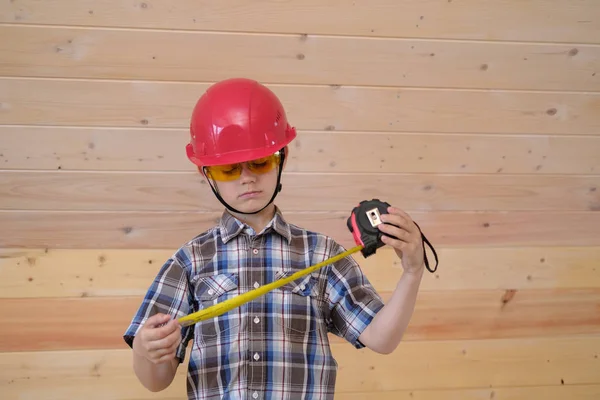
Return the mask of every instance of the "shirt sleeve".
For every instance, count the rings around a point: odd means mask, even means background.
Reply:
[[[348,256],[331,265],[327,280],[327,294],[330,312],[329,328],[330,332],[345,339],[357,349],[366,347],[358,340],[361,334],[384,305],[383,300],[363,273],[359,265],[352,256]],[[346,250],[340,245],[334,242],[331,257]]]
[[[146,293],[142,302],[125,333],[123,337],[127,344],[132,348],[134,338],[138,331],[148,318],[158,313],[168,314],[174,318],[178,318],[193,312],[195,308],[190,288],[188,275],[175,256],[165,262]],[[181,332],[182,340],[176,352],[176,356],[181,364],[185,358],[186,346],[193,336],[193,326],[189,327],[182,327]]]

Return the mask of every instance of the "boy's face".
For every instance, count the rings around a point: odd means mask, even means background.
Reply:
[[[218,190],[223,199],[232,207],[242,212],[254,212],[263,208],[272,197],[277,185],[278,166],[264,173],[260,173],[254,172],[249,168],[247,163],[242,163],[241,175],[237,179],[229,181],[216,181],[215,183]],[[287,160],[287,156],[284,165],[285,166]]]

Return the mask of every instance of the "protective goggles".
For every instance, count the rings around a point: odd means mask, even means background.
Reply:
[[[204,170],[207,176],[217,181],[232,181],[238,179],[241,175],[244,163],[245,163],[250,171],[257,174],[264,174],[274,169],[279,165],[281,158],[280,152],[279,151],[271,155],[254,160],[249,161],[242,163],[208,166],[204,167]]]

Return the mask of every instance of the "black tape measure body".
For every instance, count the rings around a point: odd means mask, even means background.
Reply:
[[[380,218],[382,214],[388,214],[388,208],[390,204],[377,199],[361,201],[358,206],[353,209],[350,216],[347,220],[347,227],[353,234],[356,244],[364,246],[360,253],[366,258],[376,253],[377,249],[385,245],[381,239],[383,235],[389,236],[379,230],[377,226],[383,223]],[[438,262],[438,257],[436,251],[428,240],[423,234],[418,224],[415,223],[422,235],[424,261],[427,268],[432,273],[437,270]],[[425,243],[430,247],[434,255],[436,261],[436,265],[433,271],[430,267],[425,248]]]
[[[376,226],[383,223],[379,217],[383,214],[388,214],[387,208],[391,206],[386,202],[381,201],[378,199],[369,200],[361,201],[358,206],[353,209],[350,216],[347,221],[348,228],[353,234],[356,244],[364,246],[361,252],[365,258],[370,256],[375,253],[377,249],[385,245],[381,240],[383,234]]]

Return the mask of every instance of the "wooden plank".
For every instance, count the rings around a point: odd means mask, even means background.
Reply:
[[[411,400],[415,399],[424,400],[487,400],[491,399],[502,400],[533,399],[556,400],[572,399],[585,400],[596,400],[600,395],[600,385],[564,385],[562,386],[522,387],[467,389],[429,390],[378,391],[374,392],[344,393],[336,394],[336,399],[339,398],[343,400],[362,400],[371,397],[380,400]]]
[[[76,212],[44,211],[0,211],[0,248],[22,247],[37,248],[117,248],[122,249],[177,248],[214,225],[222,213],[168,212]],[[600,246],[600,212],[414,212],[407,210],[434,246],[471,247],[582,246]],[[346,224],[349,212],[285,212],[284,216],[288,222],[328,235],[347,247],[355,245]]]
[[[291,211],[338,211],[351,210],[368,192],[370,197],[383,199],[411,210],[478,211],[593,211],[600,210],[600,176],[471,175],[375,174],[342,174],[284,173],[282,180],[285,189],[278,198],[281,208]],[[199,172],[173,173],[70,172],[62,171],[0,171],[0,210],[33,210],[172,211],[219,211],[223,208]],[[320,199],[314,202],[316,193]]]
[[[0,76],[108,79],[130,79],[199,82],[214,81],[242,75],[264,82],[292,84],[324,84],[445,88],[467,88],[594,91],[600,89],[600,81],[595,74],[600,70],[600,46],[588,46],[560,44],[516,44],[463,41],[434,41],[362,38],[352,37],[309,37],[301,35],[262,35],[135,30],[26,26],[0,26],[0,36],[13,38],[0,48],[0,56],[6,60],[0,67]],[[220,57],[206,57],[206,54],[220,54]]]
[[[359,393],[379,394],[385,391],[414,391],[414,399],[489,399],[494,392],[493,399],[509,400],[524,399],[586,399],[590,397],[556,397],[557,394],[586,393],[598,391],[598,359],[594,357],[600,352],[600,337],[596,335],[554,338],[434,342],[405,342],[390,356],[377,355],[367,350],[358,352],[346,344],[334,343],[332,349],[339,365],[336,398],[356,399]],[[136,400],[153,398],[172,399],[185,397],[185,364],[181,365],[171,386],[163,392],[149,394],[137,380],[131,366],[131,351],[127,349],[113,350],[68,351],[52,352],[13,352],[0,354],[0,388],[8,397],[42,398],[50,400],[70,398]],[[521,395],[554,392],[550,397]],[[436,391],[453,396],[430,397]],[[477,396],[483,390],[487,397]],[[460,393],[465,393],[465,397],[456,397]]]
[[[4,169],[100,170],[197,171],[195,167],[186,157],[185,146],[191,137],[187,129],[103,128],[77,127],[11,126],[0,126],[0,167]],[[593,149],[595,137],[582,137],[593,141],[581,145],[581,152],[590,145]],[[288,160],[288,167],[298,163]],[[574,156],[572,161],[567,164],[572,165],[577,162]],[[582,167],[588,172],[592,167]]]
[[[558,386],[582,383],[598,383],[600,376],[597,369],[598,363],[598,334],[591,337],[531,338],[524,340],[433,342],[404,342],[391,356],[381,356],[371,352],[360,352],[340,350],[335,352],[338,364],[343,367],[337,384],[345,390],[365,392],[391,390],[408,388],[475,387],[493,388],[516,385],[533,386],[543,384]],[[585,367],[596,369],[585,372],[587,379],[580,381],[577,377]],[[410,374],[404,373],[404,366],[413,370]],[[584,343],[590,346],[586,349],[578,349]],[[424,348],[428,344],[432,344],[430,348]],[[463,370],[467,365],[470,370]],[[417,349],[421,351],[413,353]]]
[[[0,249],[0,298],[100,297],[123,295],[140,296],[144,294],[159,268],[174,252],[170,250],[66,249]],[[425,274],[421,284],[421,290],[498,290],[600,288],[600,275],[597,267],[600,263],[600,247],[530,247],[526,248],[436,248],[441,264],[435,274]],[[376,255],[365,259],[360,253],[353,256],[376,289],[380,291],[393,291],[402,274],[400,261],[393,250],[386,247],[379,250]]]
[[[421,291],[410,326],[405,335],[406,341],[425,340],[461,340],[527,337],[535,338],[559,335],[600,333],[600,289],[571,289],[484,291]],[[142,296],[120,297],[103,297],[24,299],[0,299],[1,326],[0,331],[0,351],[24,351],[90,349],[108,349],[123,347],[122,335],[142,300]],[[391,292],[382,292],[383,299],[389,299]]]
[[[597,111],[600,104],[600,93],[515,92],[505,91],[366,88],[340,86],[291,86],[271,85],[286,107],[290,123],[303,130],[382,131],[436,132],[485,133],[575,134],[597,135],[600,119]],[[0,124],[182,128],[189,128],[189,118],[194,105],[209,84],[105,81],[27,79],[0,78]]]
[[[380,0],[344,2],[322,2],[318,0],[294,0],[282,2],[265,1],[233,0],[219,2],[184,0],[174,3],[164,0],[124,3],[118,0],[106,0],[101,3],[91,0],[63,0],[48,2],[29,0],[15,0],[0,4],[0,21],[10,23],[124,27],[249,32],[268,32],[425,38],[571,42],[582,43],[599,43],[600,33],[598,11],[594,0],[582,0],[575,2],[567,0],[546,1],[538,0],[523,2],[518,0],[496,1],[465,0],[459,1]]]
[[[417,133],[398,134],[390,133],[314,132],[301,132],[291,148],[287,171],[312,172],[326,171],[337,172],[416,173],[461,173],[516,174],[525,173],[538,175],[555,173],[566,174],[590,174],[600,170],[600,135],[591,137],[582,136],[520,135]]]
[[[7,298],[50,297],[97,297],[121,295],[143,295],[160,267],[174,252],[167,250],[66,250],[44,249],[1,249],[0,254],[0,297]]]
[[[591,174],[600,172],[600,136],[586,136],[514,135],[394,133],[300,131],[291,146],[286,170],[292,172],[432,173],[554,174]],[[183,151],[189,138],[188,130],[178,129],[0,126],[0,167],[7,169],[98,170],[196,171],[194,165],[188,161]]]

